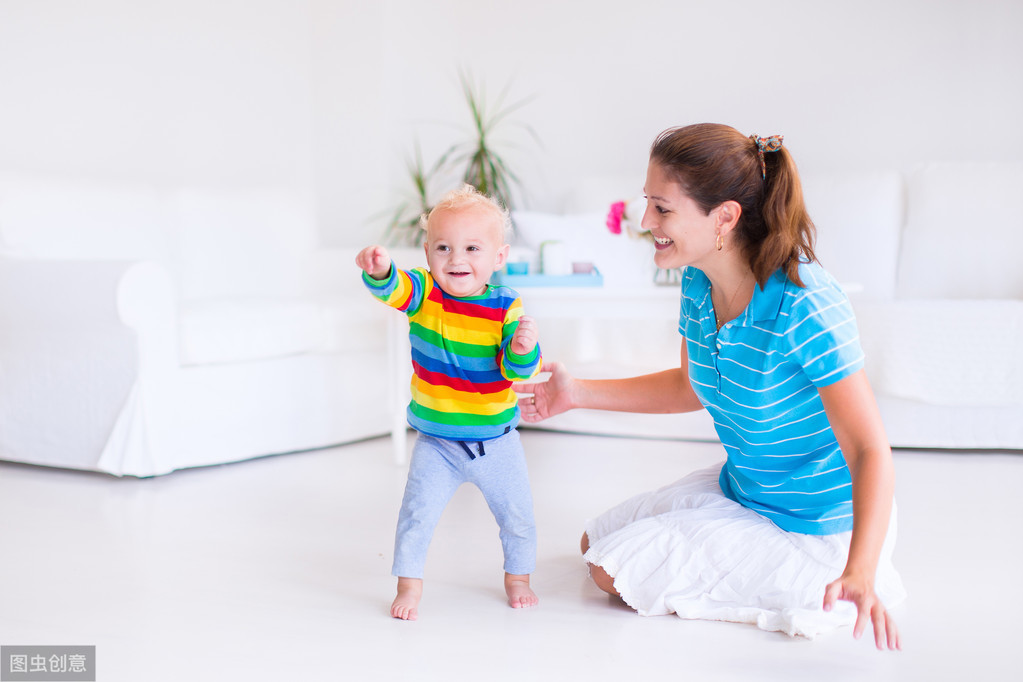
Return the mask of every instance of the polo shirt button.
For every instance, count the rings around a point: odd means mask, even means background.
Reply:
[[[720,351],[721,347],[721,342],[722,341],[718,340],[716,342],[716,346]]]

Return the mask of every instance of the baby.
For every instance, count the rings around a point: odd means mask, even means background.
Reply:
[[[510,607],[532,607],[539,601],[530,586],[530,574],[535,570],[536,538],[531,495],[525,461],[518,433],[519,410],[511,382],[533,378],[542,365],[536,323],[524,315],[517,292],[487,283],[494,272],[504,266],[510,247],[504,240],[509,214],[494,201],[468,185],[445,196],[427,216],[425,249],[429,269],[398,270],[382,246],[367,246],[355,258],[367,287],[378,298],[409,317],[413,372],[407,422],[418,432],[397,527],[392,574],[398,578],[397,595],[391,607],[392,617],[408,620],[417,619],[427,550],[440,515],[458,486],[468,481],[480,488],[499,525],[504,557],[504,585]]]

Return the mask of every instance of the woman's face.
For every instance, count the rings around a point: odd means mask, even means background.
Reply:
[[[641,225],[654,236],[656,250],[654,259],[657,266],[666,269],[692,265],[699,267],[706,258],[717,251],[718,217],[716,208],[706,215],[694,200],[684,194],[680,185],[670,177],[658,163],[650,161],[644,192],[648,201]]]

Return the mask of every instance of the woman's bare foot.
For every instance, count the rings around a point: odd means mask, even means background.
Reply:
[[[407,620],[417,620],[419,603],[422,595],[423,581],[419,579],[398,577],[397,595],[391,607],[391,617]]]
[[[505,573],[504,583],[509,605],[513,608],[529,608],[538,605],[538,597],[532,590],[529,583],[530,575],[516,575]]]

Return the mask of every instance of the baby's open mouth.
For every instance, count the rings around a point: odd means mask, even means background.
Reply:
[[[654,237],[655,246],[659,248],[666,247],[673,244],[673,240],[665,237],[658,237]]]

